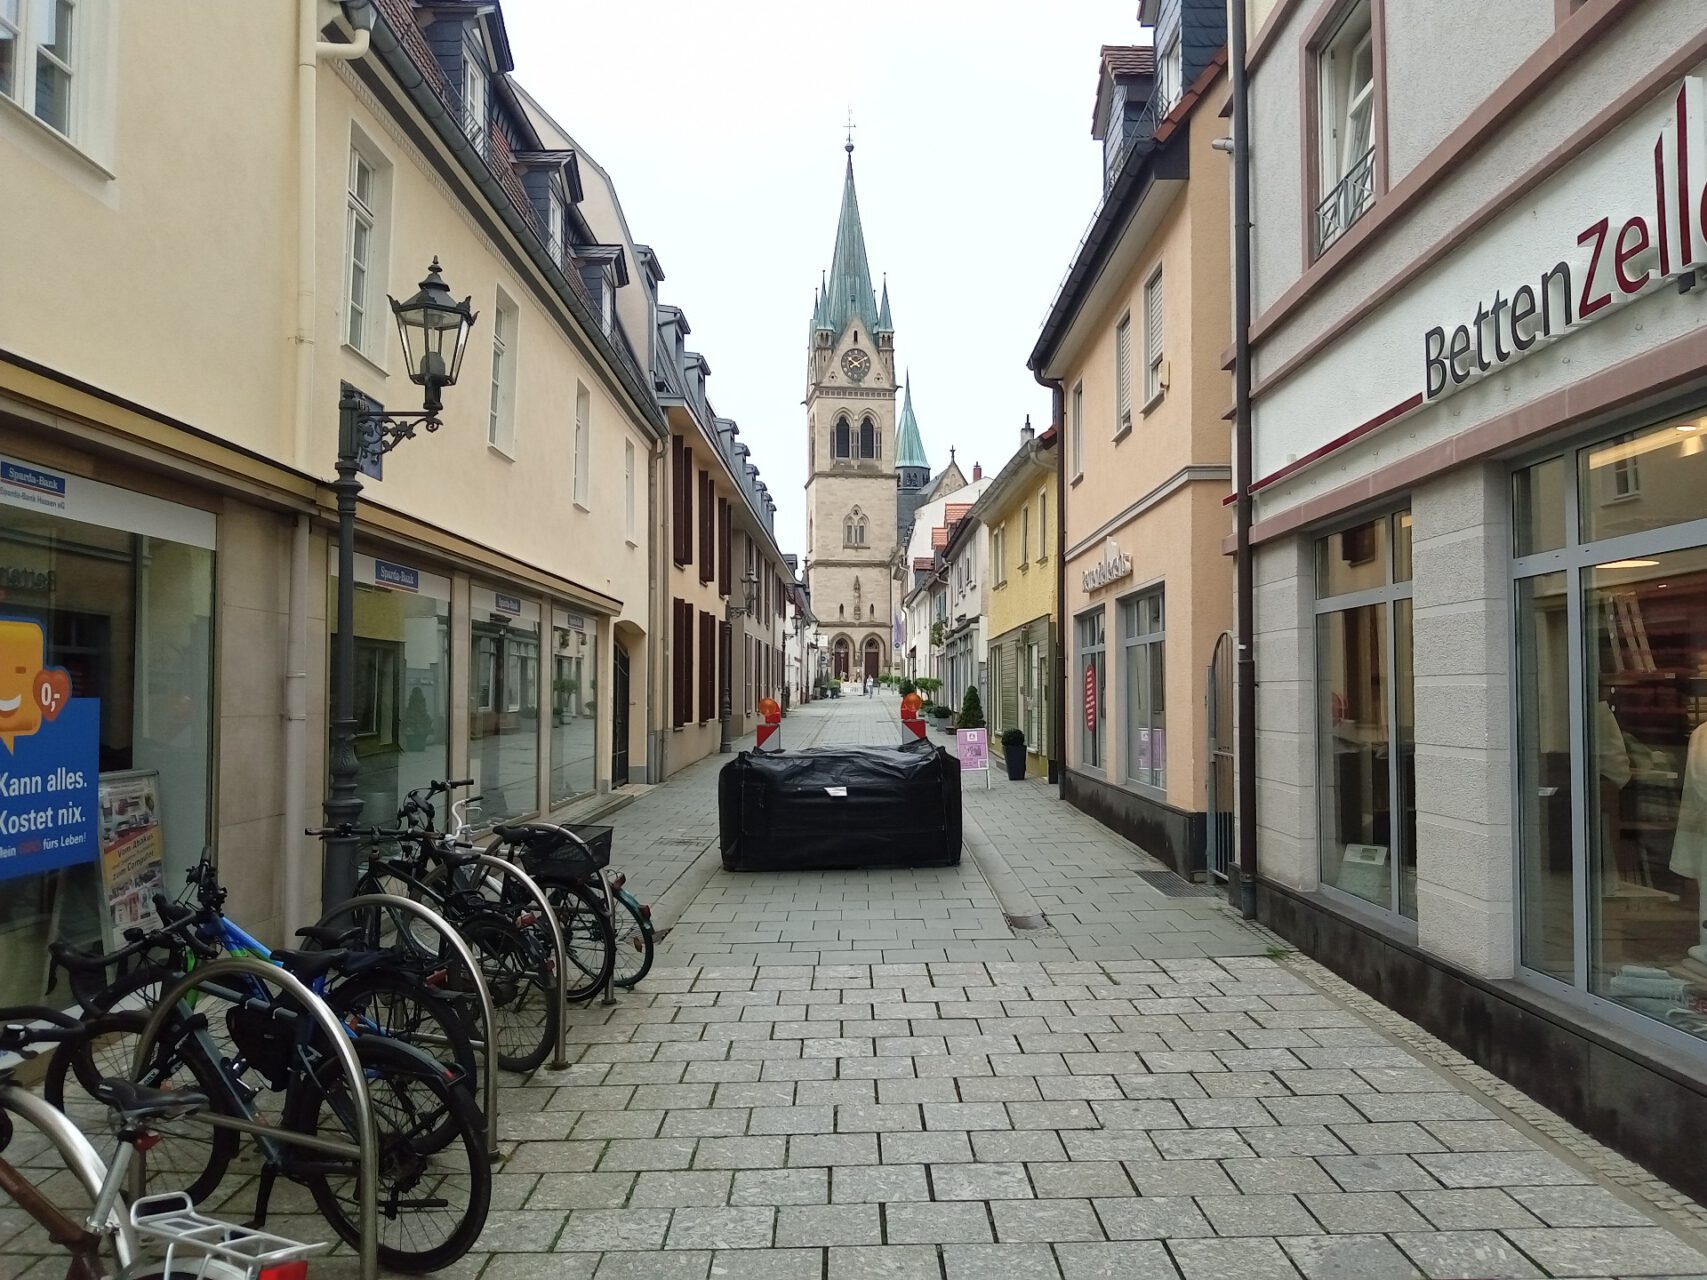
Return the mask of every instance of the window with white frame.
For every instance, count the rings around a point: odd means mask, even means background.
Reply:
[[[1129,781],[1160,788],[1166,787],[1164,648],[1164,614],[1163,589],[1158,587],[1118,601],[1122,652],[1123,718],[1126,727],[1125,772]]]
[[[1322,251],[1349,228],[1373,204],[1375,163],[1374,113],[1375,109],[1374,57],[1371,0],[1354,0],[1330,35],[1317,48],[1319,191],[1315,231],[1317,253]]]
[[[634,540],[636,532],[636,452],[633,440],[626,440],[624,446],[625,520],[625,535],[630,541]]]
[[[515,388],[516,340],[518,314],[516,306],[500,288],[498,292],[493,325],[488,436],[489,444],[508,453],[513,451],[515,426]]]
[[[484,145],[488,129],[488,83],[485,69],[479,50],[469,44],[463,50],[463,109],[465,130],[471,139]]]
[[[376,362],[383,355],[386,328],[382,316],[383,287],[386,274],[386,242],[388,235],[388,209],[389,165],[364,139],[355,138],[351,145],[347,191],[347,232],[345,290],[346,321],[344,339],[349,346]]]
[[[1072,396],[1071,442],[1073,474],[1074,478],[1083,475],[1083,412],[1084,390],[1082,381],[1075,385]]]
[[[991,532],[992,560],[997,585],[1003,583],[1007,576],[1007,566],[1004,525],[995,527]]]
[[[548,192],[547,210],[548,228],[547,226],[548,251],[553,261],[561,268],[565,267],[564,244],[565,205],[562,197],[554,185]]]
[[[1116,412],[1115,431],[1117,436],[1131,425],[1131,318],[1128,314],[1121,317],[1117,325],[1115,335]]]
[[[1162,280],[1162,270],[1159,265],[1144,285],[1145,349],[1146,358],[1145,397],[1146,404],[1158,398],[1164,390],[1164,326]]]
[[[1157,116],[1164,116],[1179,100],[1183,92],[1182,75],[1183,71],[1182,50],[1180,31],[1176,28],[1170,35],[1157,58],[1159,75]]]
[[[590,491],[590,394],[584,384],[577,382],[575,407],[574,462],[573,493],[575,502],[584,507],[588,506]]]
[[[58,133],[70,138],[79,125],[76,115],[76,73],[82,38],[80,6],[73,0],[0,0],[0,94],[6,95]]]

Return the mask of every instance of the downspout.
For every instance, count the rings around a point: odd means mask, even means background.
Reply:
[[[288,625],[285,684],[285,736],[283,838],[280,848],[285,851],[283,874],[283,937],[293,939],[297,929],[313,921],[305,918],[303,905],[304,869],[303,846],[306,808],[308,700],[307,688],[308,618],[307,599],[309,587],[310,519],[306,513],[297,514],[293,531],[289,574],[290,615]]]
[[[1062,785],[1064,773],[1066,726],[1065,600],[1066,590],[1066,508],[1067,486],[1064,466],[1066,426],[1064,414],[1065,400],[1063,384],[1057,379],[1049,383],[1052,394],[1052,422],[1057,425],[1056,456],[1057,496],[1056,509],[1056,622],[1050,643],[1057,690],[1052,713],[1052,741],[1048,764],[1048,780],[1051,785]]]
[[[660,783],[665,779],[668,735],[664,718],[672,709],[660,695],[661,672],[668,669],[661,651],[665,645],[674,646],[673,619],[666,623],[664,608],[668,593],[668,579],[663,556],[669,553],[665,549],[659,477],[669,459],[670,437],[666,436],[656,444],[649,469],[649,498],[651,517],[651,553],[649,557],[649,579],[652,636],[647,648],[648,753],[647,782]]]
[[[1236,517],[1236,791],[1239,874],[1239,908],[1246,919],[1256,918],[1257,850],[1257,792],[1256,675],[1254,645],[1254,574],[1251,543],[1253,449],[1252,445],[1250,344],[1251,302],[1251,241],[1248,78],[1246,67],[1247,15],[1239,4],[1230,24],[1230,59],[1232,68],[1235,349],[1235,416],[1234,420]]]

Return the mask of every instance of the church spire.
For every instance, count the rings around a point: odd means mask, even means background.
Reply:
[[[887,286],[886,274],[885,273],[882,289],[878,318],[874,331],[881,334],[886,333],[893,333],[889,296]]]
[[[899,428],[896,465],[900,468],[922,468],[928,472],[929,467],[911,399],[909,372],[906,378],[904,396]]]
[[[881,328],[871,280],[856,193],[852,163],[853,144],[849,141],[845,148],[848,156],[845,174],[844,188],[830,273],[816,326],[838,334],[856,317],[868,332],[876,332]]]

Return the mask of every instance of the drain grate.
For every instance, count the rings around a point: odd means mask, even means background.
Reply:
[[[1166,896],[1175,898],[1196,897],[1215,897],[1220,895],[1217,890],[1209,886],[1197,884],[1186,881],[1173,872],[1164,870],[1153,871],[1139,870],[1135,874]]]

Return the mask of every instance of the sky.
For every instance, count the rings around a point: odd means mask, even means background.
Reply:
[[[993,472],[1013,454],[1027,413],[1039,430],[1049,422],[1050,399],[1025,363],[1100,194],[1100,148],[1089,135],[1101,44],[1140,43],[1136,0],[876,0],[840,4],[795,0],[504,0],[517,78],[612,177],[633,238],[654,248],[666,274],[659,300],[685,310],[692,344],[710,363],[709,395],[718,415],[736,420],[778,508],[775,533],[784,552],[802,550],[805,530],[805,365],[813,291],[830,264],[845,163],[846,120],[852,111],[856,183],[874,286],[889,280],[898,364],[912,375],[914,406],[933,471],[946,466],[951,446],[969,479],[975,461]]]

